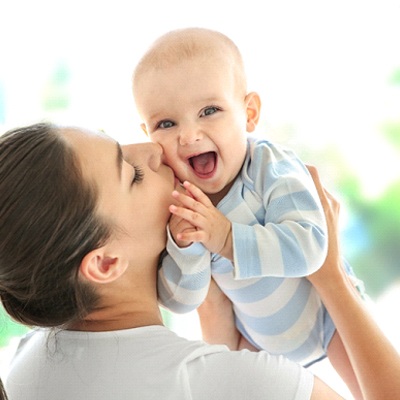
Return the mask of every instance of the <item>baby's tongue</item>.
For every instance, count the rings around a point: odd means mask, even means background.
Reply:
[[[198,156],[192,157],[191,161],[194,169],[197,173],[203,174],[207,174],[213,171],[213,170],[215,166],[215,153],[213,152],[207,152],[209,153],[204,153]]]

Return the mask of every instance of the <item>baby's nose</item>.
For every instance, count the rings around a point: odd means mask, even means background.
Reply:
[[[179,141],[181,146],[192,144],[197,141],[200,140],[201,134],[199,130],[194,128],[188,129],[182,129],[180,133],[180,137]]]

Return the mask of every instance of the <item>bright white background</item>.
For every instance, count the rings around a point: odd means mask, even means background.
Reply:
[[[123,143],[146,140],[140,129],[130,90],[131,71],[139,57],[156,37],[169,30],[189,26],[201,26],[219,30],[232,38],[242,51],[247,68],[250,90],[257,90],[262,96],[263,106],[260,130],[271,133],[273,140],[290,140],[290,144],[311,150],[329,145],[341,152],[346,163],[355,170],[361,182],[365,196],[375,197],[400,175],[400,163],[398,155],[388,144],[380,139],[380,128],[384,122],[400,119],[400,89],[390,84],[390,77],[400,66],[400,2],[396,0],[363,1],[283,0],[202,1],[174,0],[112,1],[0,0],[0,83],[5,99],[0,130],[46,118],[61,122],[102,129]],[[51,76],[60,64],[69,66],[70,75],[64,89],[70,103],[68,109],[51,113],[44,111],[40,100]],[[385,328],[394,340],[400,336],[399,323],[386,324],[395,317],[382,312],[394,301],[399,302],[398,292],[394,290],[379,312]],[[197,333],[177,326],[183,334],[191,336]]]
[[[399,173],[400,161],[389,147],[377,139],[377,131],[382,121],[399,117],[400,90],[389,85],[390,76],[400,64],[399,42],[400,38],[400,2],[396,0],[342,0],[334,1],[312,0],[260,0],[204,1],[176,0],[112,1],[0,0],[0,79],[7,95],[6,126],[35,121],[44,116],[38,101],[49,76],[62,61],[72,70],[67,93],[71,100],[70,109],[57,117],[68,122],[102,128],[123,142],[144,139],[138,126],[130,90],[130,75],[136,61],[153,39],[168,30],[188,26],[203,26],[219,30],[231,37],[241,49],[246,62],[251,90],[259,91],[263,100],[262,124],[276,131],[289,127],[294,130],[300,144],[312,147],[331,142],[340,149],[352,168],[356,169],[365,184],[366,195],[374,195]],[[371,162],[377,152],[382,155],[379,165]]]

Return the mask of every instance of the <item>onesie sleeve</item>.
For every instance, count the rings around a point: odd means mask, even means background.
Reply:
[[[313,389],[314,377],[310,372],[299,365],[281,356],[274,356],[264,351],[252,352],[245,350],[238,352],[224,352],[205,355],[191,361],[187,366],[193,400],[214,399],[220,399],[241,400],[245,399],[260,400],[309,400]]]
[[[301,277],[309,275],[319,269],[325,259],[327,250],[327,231],[325,217],[314,183],[306,167],[292,151],[265,144],[257,146],[253,152],[251,161],[244,172],[244,183],[251,189],[244,192],[244,202],[253,207],[254,215],[254,220],[247,223],[232,222],[234,254],[235,278],[246,278],[266,276],[281,277]],[[258,203],[258,209],[253,205]]]
[[[168,228],[167,253],[163,258],[158,273],[158,278],[157,285],[159,301],[162,306],[176,313],[187,313],[196,309],[204,300],[207,295],[211,277],[211,253],[200,243],[194,243],[187,247],[183,248],[179,248],[174,241]]]

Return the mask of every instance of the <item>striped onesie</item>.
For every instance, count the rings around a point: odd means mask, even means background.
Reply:
[[[168,233],[167,252],[159,271],[158,284],[160,304],[173,312],[184,313],[194,310],[203,302],[207,294],[211,275],[233,304],[237,328],[246,339],[256,347],[274,354],[281,354],[304,365],[308,365],[326,356],[326,350],[335,330],[334,324],[315,290],[306,277],[317,270],[324,261],[327,249],[327,231],[325,217],[314,183],[306,168],[293,152],[263,139],[249,138],[246,158],[239,174],[227,195],[221,200],[217,207],[232,223],[234,262],[215,254],[210,254],[201,243],[195,243],[185,248],[179,248]]]

